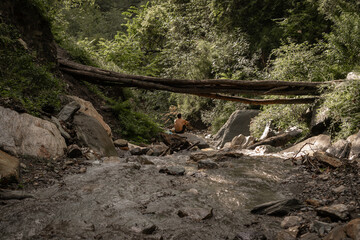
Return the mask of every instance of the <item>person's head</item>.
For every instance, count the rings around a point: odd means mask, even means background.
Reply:
[[[180,112],[178,115],[177,113],[177,117],[180,119],[182,116]]]

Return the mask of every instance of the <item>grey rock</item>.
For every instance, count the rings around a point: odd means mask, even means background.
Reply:
[[[237,110],[232,114],[228,120],[218,132],[214,136],[214,141],[216,141],[218,147],[223,147],[227,142],[231,142],[232,139],[236,136],[240,134],[247,136],[251,135],[250,134],[250,127],[249,129],[251,119],[258,115],[260,111],[254,110]]]
[[[331,190],[335,193],[340,193],[344,192],[347,188],[343,185],[340,186],[336,188],[334,188]]]
[[[63,121],[65,122],[69,122],[67,121],[71,120],[74,115],[81,107],[82,106],[78,103],[74,101],[71,102],[64,106],[58,115],[58,119]]]
[[[186,140],[191,143],[189,144],[193,144],[197,143],[198,148],[203,149],[208,148],[210,147],[208,143],[201,137],[194,134],[185,132],[186,133],[181,134],[181,136],[186,137]]]
[[[272,146],[270,145],[259,145],[261,146],[257,146],[254,150],[255,152],[264,154],[267,153],[273,153],[278,152],[282,149],[281,148]]]
[[[286,200],[282,200],[265,203],[254,207],[251,211],[252,214],[273,215],[271,216],[283,216],[288,214],[289,212],[294,211],[301,208],[302,206],[301,202],[299,200],[295,199],[288,199]]]
[[[69,133],[65,131],[60,122],[58,119],[52,116],[51,119],[51,120],[57,127],[63,137],[68,140],[72,138],[71,137]]]
[[[334,221],[342,220],[346,220],[347,219],[349,214],[347,205],[341,204],[335,204],[333,205],[320,207],[316,209],[317,213],[321,216],[329,217]]]
[[[293,157],[296,157],[300,155],[309,154],[309,156],[313,156],[314,152],[318,151],[318,150],[322,151],[326,151],[331,145],[331,140],[330,136],[322,134],[317,136],[316,136],[305,140],[297,144],[296,145],[282,151],[280,152],[283,153],[289,153],[287,152],[300,153],[297,155]],[[301,151],[301,152],[298,151],[302,150]]]
[[[333,224],[327,223],[316,220],[315,221],[314,220],[310,226],[310,230],[315,232],[319,234],[321,236],[325,236],[325,234],[327,234],[337,225]]]
[[[285,229],[296,226],[300,225],[302,218],[298,216],[289,216],[285,217],[283,221],[281,223],[281,227]]]
[[[340,158],[341,155],[345,148],[348,143],[346,140],[341,139],[331,145],[331,147],[326,150],[326,153],[330,153],[329,154],[334,156]]]
[[[139,220],[134,221],[134,223],[132,223],[131,229],[133,232],[145,234],[152,234],[156,231],[157,227],[155,224],[150,221],[141,219],[137,219]]]
[[[163,168],[162,168],[158,171],[161,173],[167,173],[168,175],[181,176],[185,174],[185,168],[181,166],[171,166]]]
[[[30,115],[25,113],[24,114],[20,114],[10,109],[4,108],[0,106],[0,124],[1,128],[0,141],[0,148],[14,155],[26,155],[43,158],[56,158],[64,155],[64,149],[66,149],[66,144],[64,139],[55,124],[50,122]]]
[[[81,112],[75,114],[73,122],[78,138],[81,142],[81,143],[99,153],[105,156],[117,156],[117,152],[113,143],[111,139],[108,134],[100,123],[94,118]]]
[[[163,143],[155,145],[154,145],[150,147],[150,150],[152,150],[151,156],[159,156],[165,152],[168,148],[168,147]]]
[[[114,145],[117,147],[128,147],[128,141],[123,139],[118,139],[114,141]]]
[[[144,155],[149,151],[149,148],[134,147],[136,148],[132,148],[130,151],[131,155],[137,155],[135,156]]]
[[[198,169],[215,169],[219,168],[219,165],[213,161],[211,160],[202,160],[198,161]]]
[[[356,134],[352,135],[347,138],[347,141],[351,143],[351,148],[349,156],[350,161],[351,160],[356,158],[360,158],[360,131]]]

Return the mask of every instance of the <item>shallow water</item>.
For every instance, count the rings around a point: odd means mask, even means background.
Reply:
[[[289,194],[285,189],[281,189],[281,182],[291,168],[289,164],[278,158],[267,156],[245,156],[238,158],[231,158],[226,168],[207,170],[198,170],[196,163],[188,162],[189,156],[185,154],[163,157],[148,157],[156,165],[142,165],[140,170],[135,169],[122,158],[120,162],[104,163],[92,167],[84,174],[79,174],[66,177],[63,183],[34,191],[35,199],[7,201],[6,205],[0,206],[0,239],[156,239],[225,239],[232,239],[238,234],[248,231],[255,231],[257,227],[263,230],[270,229],[273,221],[269,218],[268,226],[245,227],[257,220],[257,216],[253,216],[249,212],[253,206],[266,202],[285,198]],[[179,210],[185,208],[199,208],[207,210],[213,209],[213,216],[209,219],[203,220],[186,217],[180,218],[178,214]],[[186,176],[172,176],[158,172],[162,166],[179,165],[186,167]],[[149,234],[143,234],[142,230],[149,228],[154,225],[157,229]]]

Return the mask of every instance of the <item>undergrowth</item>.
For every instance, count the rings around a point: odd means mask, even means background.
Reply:
[[[0,23],[0,76],[1,80],[0,85],[0,96],[3,102],[11,102],[20,104],[23,109],[33,115],[39,115],[42,111],[51,112],[58,110],[60,106],[60,101],[58,95],[62,92],[63,87],[59,80],[50,71],[52,64],[44,65],[38,63],[33,53],[28,50],[19,40],[21,36],[16,30],[14,26],[3,23]]]

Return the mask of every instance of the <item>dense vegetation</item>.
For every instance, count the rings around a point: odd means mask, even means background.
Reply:
[[[225,78],[236,81],[256,79],[269,79],[291,81],[325,81],[345,78],[348,72],[357,70],[360,65],[360,3],[354,0],[290,0],[263,1],[257,0],[248,1],[238,0],[172,0],[128,1],[102,0],[84,1],[80,0],[72,1],[67,0],[55,1],[28,0],[39,7],[52,24],[52,30],[58,44],[67,49],[76,61],[126,73],[155,76],[194,79]],[[212,126],[212,130],[217,131],[234,109],[250,107],[239,104],[155,91],[151,92],[140,90],[126,90],[129,94],[123,94],[122,98],[107,100],[113,107],[123,123],[123,131],[127,137],[141,135],[145,138],[150,138],[154,131],[146,133],[135,130],[136,122],[153,126],[147,118],[137,116],[137,112],[145,112],[158,122],[164,120],[163,116],[175,106],[195,125],[199,127]],[[360,89],[358,81],[354,80],[340,86],[333,91],[328,91],[320,102],[321,108],[329,108],[333,124],[331,129],[334,136],[345,136],[358,130],[360,121],[359,110],[359,95]],[[257,138],[268,120],[272,119],[277,129],[284,129],[296,125],[302,127],[307,134],[309,125],[303,117],[306,110],[311,109],[312,105],[263,106],[262,112],[255,120],[251,127],[253,133]]]

